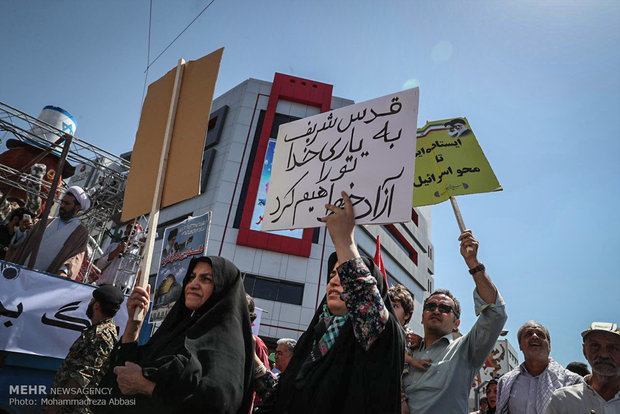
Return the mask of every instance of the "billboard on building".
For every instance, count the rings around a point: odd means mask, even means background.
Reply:
[[[254,209],[251,222],[250,223],[250,230],[261,231],[261,226],[264,218],[266,201],[271,178],[274,152],[276,144],[276,140],[270,140],[267,149],[260,178],[259,186],[254,205]],[[296,229],[294,230],[279,230],[271,231],[270,233],[294,238],[298,239],[302,239],[303,235],[303,229]]]

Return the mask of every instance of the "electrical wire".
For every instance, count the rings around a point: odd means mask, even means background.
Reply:
[[[149,64],[150,58],[151,38],[152,16],[152,0],[150,0],[149,11],[148,37],[147,52],[147,66],[145,72],[145,76],[143,88],[143,93],[141,101],[142,104],[144,102],[147,84]]]
[[[145,71],[146,73],[149,69],[172,45],[202,14],[206,11],[215,0],[211,0],[207,5],[179,34],[172,41],[153,61],[148,64],[146,69]]]

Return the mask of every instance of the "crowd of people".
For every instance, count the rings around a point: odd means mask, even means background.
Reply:
[[[141,226],[136,222],[130,222],[126,227],[120,240],[112,241],[97,260],[93,260],[93,250],[89,244],[89,232],[80,222],[80,216],[90,209],[90,200],[85,190],[78,186],[70,186],[62,196],[56,217],[49,218],[44,229],[40,229],[42,224],[40,218],[13,200],[6,221],[0,227],[0,259],[27,266],[40,238],[33,269],[56,275],[81,282],[99,285],[115,285],[127,293],[134,284],[137,272],[134,268],[121,260],[124,255],[139,253],[139,243],[130,242],[129,237],[135,240],[144,240]]]
[[[491,379],[485,387],[486,397],[481,398],[479,414],[508,413],[556,414],[585,413],[595,414],[606,413],[620,413],[620,330],[617,324],[605,322],[593,322],[590,327],[581,333],[583,353],[591,367],[592,373],[583,362],[570,362],[565,369],[550,357],[551,337],[547,328],[536,321],[528,321],[519,328],[517,335],[520,349],[524,356],[524,362],[498,379]]]
[[[505,302],[477,255],[479,243],[469,229],[459,235],[460,252],[472,278],[476,320],[472,328],[462,335],[459,331],[461,308],[459,301],[448,289],[435,290],[424,300],[422,316],[423,336],[415,335],[408,326],[415,307],[410,293],[401,285],[390,287],[371,259],[359,255],[354,238],[354,214],[350,198],[343,192],[344,207],[325,205],[330,214],[323,218],[336,250],[329,258],[326,293],[309,325],[298,341],[286,337],[278,340],[273,361],[264,342],[250,330],[256,316],[253,299],[245,293],[241,271],[231,262],[221,257],[192,258],[182,284],[182,294],[148,342],[140,346],[137,341],[143,322],[130,317],[119,339],[112,319],[125,299],[121,291],[128,281],[117,287],[110,284],[110,275],[94,293],[87,314],[92,323],[72,346],[53,384],[67,391],[46,408],[46,413],[86,411],[112,412],[299,413],[467,413],[472,382],[495,345],[507,319]],[[487,383],[478,413],[620,413],[620,331],[616,324],[596,322],[582,333],[583,353],[593,371],[574,363],[573,371],[581,369],[583,376],[563,367],[550,357],[551,337],[547,328],[535,321],[527,321],[516,334],[525,361],[515,369]],[[87,233],[75,218],[78,211],[88,209],[88,196],[79,188],[71,187],[63,197],[58,216],[46,227],[36,261],[37,268],[73,279],[85,252]],[[9,259],[25,264],[32,254],[32,217],[22,211],[10,217]],[[151,299],[150,288],[135,287],[125,302],[129,316],[148,310]],[[90,392],[69,393],[69,389],[91,390],[98,388],[110,389],[109,397],[127,403],[95,407],[87,404]],[[122,241],[107,249],[102,258],[114,271],[114,262],[125,248]],[[69,404],[69,400],[86,399],[85,404]],[[125,232],[136,231],[132,222]]]
[[[87,229],[80,222],[77,216],[78,212],[89,210],[90,202],[86,193],[81,187],[73,186],[68,188],[61,200],[58,210],[58,216],[52,219],[42,231],[42,235],[36,252],[38,240],[34,236],[41,233],[39,229],[43,222],[39,221],[28,232],[20,243],[8,245],[6,260],[21,265],[28,264],[32,255],[36,255],[33,268],[72,279],[76,279],[82,265],[86,253],[89,234]]]

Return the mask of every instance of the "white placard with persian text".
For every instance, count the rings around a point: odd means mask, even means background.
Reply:
[[[380,224],[411,221],[411,217],[419,94],[419,88],[414,88],[281,125],[279,129],[262,227],[262,231],[315,227],[322,224],[318,219],[328,214],[324,204],[344,205],[340,191],[345,191],[351,198],[357,224]]]

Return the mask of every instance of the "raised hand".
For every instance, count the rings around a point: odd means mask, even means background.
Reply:
[[[332,240],[336,249],[338,256],[339,262],[342,263],[359,256],[354,240],[355,216],[353,210],[352,204],[348,195],[343,191],[341,194],[345,205],[341,208],[327,203],[324,207],[332,213],[320,219],[325,222]]]
[[[471,230],[467,229],[461,233],[459,237],[460,245],[460,252],[465,261],[469,268],[473,268],[479,264],[477,257],[479,243],[474,237]]]

